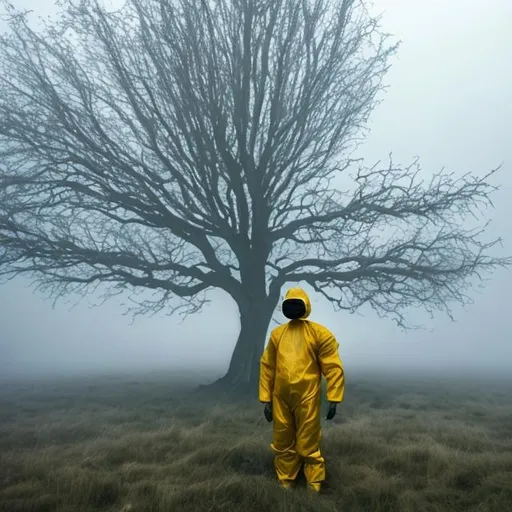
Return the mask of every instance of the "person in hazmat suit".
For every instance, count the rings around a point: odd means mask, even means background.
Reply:
[[[336,405],[343,401],[345,384],[344,371],[338,351],[339,346],[333,334],[325,327],[307,319],[311,313],[311,305],[308,295],[300,288],[293,288],[288,291],[282,304],[282,312],[290,321],[274,329],[260,361],[259,401],[265,404],[264,414],[268,422],[273,421],[273,442],[271,446],[275,454],[274,463],[277,477],[281,486],[286,489],[291,487],[302,465],[304,466],[304,473],[311,491],[319,492],[325,477],[325,462],[320,450],[321,431],[320,424],[321,400],[321,376],[326,377],[329,407],[326,419],[330,420],[336,415]]]

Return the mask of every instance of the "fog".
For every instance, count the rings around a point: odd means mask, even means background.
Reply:
[[[378,0],[378,8],[383,11],[383,27],[403,42],[385,81],[390,88],[371,117],[369,137],[357,152],[369,162],[386,159],[391,150],[396,161],[406,163],[419,154],[425,177],[443,167],[455,171],[484,173],[501,164],[503,168],[496,179],[503,187],[494,197],[495,210],[487,212],[493,218],[488,237],[503,236],[503,253],[512,254],[512,208],[509,197],[512,191],[512,68],[509,63],[512,52],[512,3],[508,0],[488,0],[485,4],[463,0]],[[221,373],[227,366],[239,329],[236,305],[225,293],[216,291],[209,293],[211,304],[200,314],[181,322],[180,318],[161,316],[139,318],[132,324],[116,298],[97,309],[89,307],[92,297],[72,309],[62,302],[52,309],[52,302],[33,292],[27,279],[18,277],[0,289],[0,371],[3,376],[52,373],[77,373],[174,368],[196,370],[213,369]],[[421,369],[435,373],[444,370],[474,373],[502,373],[512,368],[510,297],[512,272],[500,271],[491,276],[484,290],[473,293],[474,303],[464,310],[454,304],[455,323],[441,315],[432,320],[417,311],[409,311],[407,320],[424,324],[428,329],[403,333],[390,319],[381,319],[370,310],[362,309],[358,314],[334,313],[331,304],[312,294],[313,319],[327,325],[339,339],[341,357],[347,369],[367,367],[411,372]],[[49,0],[16,0],[16,6],[25,6],[44,16],[55,12]],[[275,318],[281,322],[284,318],[276,313]]]

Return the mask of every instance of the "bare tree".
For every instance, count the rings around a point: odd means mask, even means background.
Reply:
[[[239,306],[241,330],[224,383],[232,387],[255,381],[269,323],[285,283],[306,282],[339,308],[353,311],[365,304],[403,324],[405,308],[417,305],[450,313],[449,303],[469,301],[466,292],[480,272],[511,263],[490,254],[497,241],[483,243],[480,230],[465,229],[465,218],[491,202],[489,176],[457,178],[442,171],[425,183],[416,161],[406,168],[393,164],[368,168],[349,158],[380,92],[390,56],[396,51],[361,1],[353,0],[129,0],[121,11],[109,12],[96,0],[66,0],[61,19],[40,31],[32,30],[25,15],[10,8],[10,31],[0,38],[0,273],[7,278],[26,273],[35,277],[37,286],[54,297],[106,285],[105,299],[117,293],[135,292],[136,313],[179,309],[186,315],[201,310],[207,289],[224,289]],[[337,175],[353,170],[351,191],[343,193],[330,184]],[[137,297],[140,290],[154,290],[154,300]]]

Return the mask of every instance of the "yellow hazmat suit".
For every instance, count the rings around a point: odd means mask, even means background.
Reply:
[[[325,479],[325,463],[320,450],[321,374],[327,378],[327,401],[337,403],[342,402],[344,395],[344,369],[338,353],[338,344],[333,334],[323,326],[307,319],[311,312],[311,305],[308,295],[300,288],[292,288],[287,293],[285,299],[299,299],[304,302],[306,313],[298,319],[292,320],[274,329],[260,362],[259,401],[265,403],[272,402],[273,418],[273,442],[271,446],[275,454],[275,467],[278,479],[283,487],[289,487],[296,477],[303,462],[305,476],[311,489],[318,490]]]

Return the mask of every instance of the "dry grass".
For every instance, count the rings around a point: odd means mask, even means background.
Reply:
[[[344,404],[334,422],[325,426],[323,447],[328,466],[328,479],[323,497],[309,498],[303,484],[291,493],[280,491],[274,480],[270,448],[271,429],[262,416],[261,406],[254,402],[208,403],[160,377],[71,381],[3,385],[0,398],[0,510],[12,512],[151,511],[274,511],[424,512],[428,511],[501,512],[512,511],[512,396],[510,383],[467,386],[456,382],[442,384],[359,377],[350,378]]]

